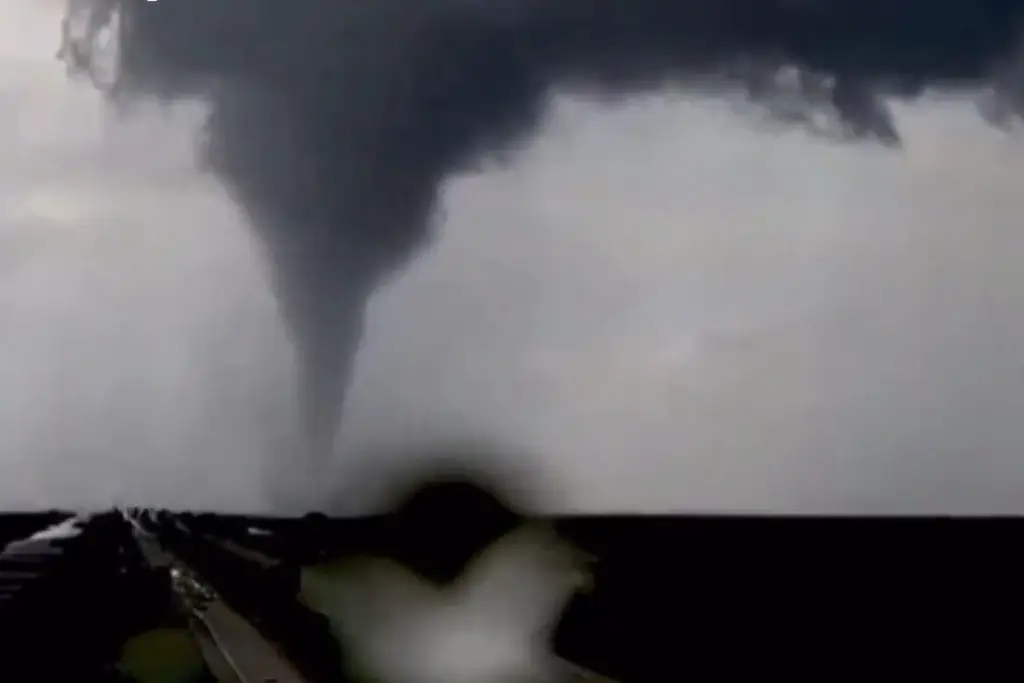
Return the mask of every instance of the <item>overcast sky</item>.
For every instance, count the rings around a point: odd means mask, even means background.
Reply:
[[[896,109],[906,150],[828,144],[796,131],[774,132],[732,112],[729,103],[668,93],[612,104],[559,95],[539,136],[506,167],[450,180],[443,199],[446,217],[441,240],[374,301],[344,430],[339,476],[357,479],[360,449],[470,433],[534,451],[548,506],[596,511],[1024,512],[1024,231],[1024,142],[986,128],[969,102],[930,100]],[[55,59],[59,6],[51,1],[18,5],[0,31],[0,507],[101,506],[116,500],[209,510],[263,508],[262,463],[289,441],[291,355],[254,242],[215,180],[193,171],[192,142],[201,108],[141,110],[118,122],[88,87],[69,84]]]

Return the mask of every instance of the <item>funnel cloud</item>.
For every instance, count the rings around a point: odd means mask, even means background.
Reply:
[[[92,70],[94,79],[128,115],[150,97],[166,103],[197,98],[209,103],[203,150],[204,164],[220,179],[246,215],[272,269],[273,286],[298,357],[300,402],[311,465],[329,460],[359,341],[374,325],[364,316],[367,302],[426,253],[451,197],[465,192],[469,178],[496,174],[519,183],[512,171],[540,163],[529,144],[563,121],[585,136],[589,107],[627,115],[630,101],[657,107],[671,98],[730,103],[726,111],[742,110],[717,155],[702,152],[699,160],[709,168],[725,162],[729,136],[751,147],[772,136],[750,136],[740,130],[804,131],[817,142],[790,143],[832,160],[834,142],[922,158],[902,111],[931,102],[937,92],[967,100],[967,110],[999,128],[1011,128],[1021,109],[1018,33],[1020,2],[919,3],[772,1],[726,2],[479,2],[460,0],[416,3],[380,2],[134,1],[104,3],[75,0],[72,12],[97,12],[101,20],[67,22],[73,76]],[[88,29],[105,24],[107,6],[117,10],[117,68],[110,68]],[[650,193],[670,181],[652,176],[635,179]],[[640,237],[644,231],[624,217],[617,230]],[[544,252],[524,250],[523,261],[544,262]],[[526,235],[527,228],[495,218],[495,222]],[[679,293],[685,297],[687,274],[680,272]],[[545,168],[557,168],[558,159],[544,158]]]
[[[816,126],[815,109],[825,108],[842,134],[898,146],[902,142],[882,95],[920,96],[927,86],[995,85],[989,117],[1002,124],[1024,105],[1017,83],[1021,3],[991,0],[981,2],[758,0],[713,2],[575,0],[571,2],[439,0],[417,3],[357,0],[287,3],[247,0],[148,2],[141,0],[73,0],[71,16],[85,14],[83,39],[64,41],[74,67],[88,70],[89,41],[104,18],[118,14],[121,78],[111,83],[114,95],[152,94],[169,99],[197,93],[212,99],[206,160],[245,208],[271,259],[280,306],[292,332],[300,367],[299,390],[311,457],[321,460],[331,452],[369,295],[422,248],[431,235],[442,181],[467,167],[512,150],[540,124],[552,89],[565,86],[613,97],[668,86],[744,89],[750,99],[778,112],[780,66],[796,71],[795,106],[779,114],[790,122]]]

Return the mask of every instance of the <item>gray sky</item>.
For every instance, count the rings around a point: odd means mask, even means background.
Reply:
[[[1024,207],[1024,142],[986,128],[968,102],[927,100],[897,110],[906,151],[828,144],[797,131],[773,132],[731,112],[729,103],[667,94],[611,104],[557,96],[544,131],[508,167],[450,180],[444,202],[447,219],[440,242],[375,299],[352,393],[340,468],[358,479],[356,451],[469,432],[529,448],[550,484],[542,493],[550,506],[606,511],[762,510],[812,512],[1024,512],[1024,286],[1017,266],[1024,260],[1024,236],[1016,219]],[[192,170],[191,149],[200,107],[144,110],[118,123],[89,88],[70,85],[54,59],[59,6],[27,2],[0,27],[0,317],[0,507],[105,505],[116,499],[179,507],[238,509],[262,507],[261,463],[288,443],[291,369],[288,345],[246,225],[213,180]]]

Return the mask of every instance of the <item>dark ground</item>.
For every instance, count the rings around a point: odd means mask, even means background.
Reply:
[[[0,681],[78,680],[115,683],[123,681],[116,669],[127,640],[158,628],[186,628],[186,622],[173,598],[166,573],[152,570],[141,556],[123,520],[115,512],[92,516],[82,523],[78,534],[49,538],[30,538],[33,532],[40,531],[70,516],[53,511],[37,515],[0,515],[0,538],[21,540],[6,543],[0,555],[0,638],[2,645]]]
[[[555,527],[594,558],[594,590],[571,605],[559,632],[557,649],[567,659],[623,682],[711,668],[720,673],[812,673],[829,661],[862,671],[901,666],[939,668],[982,656],[993,665],[1013,651],[1014,619],[1024,601],[1018,588],[1024,567],[1015,542],[1024,528],[1017,520],[904,519],[892,520],[663,517],[608,517],[555,517]],[[251,566],[245,579],[238,558],[218,560],[207,553],[206,563],[234,576],[242,600],[247,586],[278,586],[273,593],[282,597],[293,590],[298,565],[315,557],[349,552],[383,543],[399,548],[398,517],[354,520],[306,520],[187,515],[175,518],[194,532],[226,538],[284,561],[272,576]],[[0,517],[0,533],[6,538],[53,521],[53,515]],[[112,591],[106,603],[123,600],[128,586],[81,578],[76,582],[87,595],[76,599],[97,601],[102,590]],[[432,538],[436,555],[458,553],[459,533]],[[269,614],[294,608],[270,595],[260,608]],[[99,607],[76,609],[83,619],[98,619]],[[429,555],[407,555],[411,561],[430,562]],[[271,533],[245,533],[253,526]]]

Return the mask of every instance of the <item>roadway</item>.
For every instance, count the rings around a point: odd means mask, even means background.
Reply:
[[[172,585],[189,615],[194,635],[202,650],[210,669],[221,683],[304,683],[305,679],[277,646],[266,640],[259,631],[233,609],[186,563],[166,550],[147,532],[132,521],[137,541],[144,556],[151,566],[164,568],[172,574]]]

